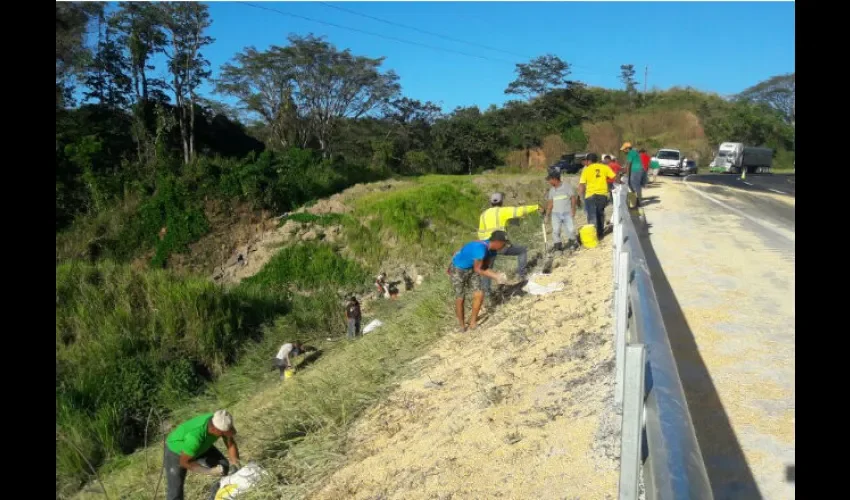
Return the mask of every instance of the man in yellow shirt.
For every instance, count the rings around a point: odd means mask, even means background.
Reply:
[[[583,196],[587,205],[588,223],[596,226],[597,236],[600,241],[603,237],[604,221],[604,212],[608,199],[608,183],[610,179],[617,183],[616,175],[610,167],[599,162],[598,155],[590,152],[587,156],[589,165],[582,171],[579,182],[579,191]]]
[[[499,192],[491,194],[490,201],[491,207],[480,214],[478,236],[479,240],[487,240],[494,231],[506,231],[509,220],[519,218],[540,210],[540,205],[514,206],[503,207],[504,194]],[[518,257],[517,273],[520,280],[526,280],[527,250],[525,246],[512,245],[499,250],[498,255],[514,256]],[[482,280],[482,287],[488,294],[490,290],[490,279],[485,277]],[[489,268],[493,267],[495,256],[489,263]]]

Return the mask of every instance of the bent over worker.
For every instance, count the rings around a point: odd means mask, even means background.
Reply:
[[[464,306],[465,294],[470,288],[473,292],[473,299],[471,316],[469,328],[474,330],[477,326],[478,315],[484,298],[484,291],[482,285],[482,278],[496,279],[500,283],[506,279],[503,274],[493,272],[490,268],[497,252],[503,248],[508,242],[506,233],[500,230],[492,232],[489,239],[470,242],[463,246],[453,257],[448,272],[455,294],[455,303],[456,315],[460,323],[459,332],[465,332],[467,327],[464,316]]]
[[[478,239],[483,240],[489,239],[494,231],[505,231],[509,220],[523,217],[541,209],[539,205],[513,206],[503,206],[504,194],[497,192],[490,195],[490,207],[480,215],[479,222]],[[517,245],[503,246],[497,254],[517,257],[517,274],[520,280],[525,280],[526,276],[527,254],[527,247]],[[483,288],[487,293],[490,289],[490,280],[485,277],[482,281]]]
[[[239,453],[235,439],[236,432],[231,414],[225,410],[219,410],[213,413],[202,414],[185,422],[172,431],[167,437],[165,445],[163,466],[165,470],[167,481],[166,500],[183,500],[185,478],[188,471],[207,475],[216,478],[224,476],[240,465]],[[220,437],[224,440],[230,460],[228,461],[214,445]]]

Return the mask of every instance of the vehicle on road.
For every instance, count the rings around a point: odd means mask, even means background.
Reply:
[[[682,166],[680,170],[680,175],[694,175],[698,173],[698,169],[695,160],[684,159]]]
[[[682,156],[680,150],[674,149],[659,149],[653,159],[658,162],[659,166],[658,175],[680,175],[682,171]]]
[[[576,174],[581,170],[582,166],[581,161],[586,157],[588,153],[585,152],[581,153],[572,153],[564,154],[556,163],[549,167],[549,171],[557,171],[563,174]]]
[[[723,142],[719,148],[717,154],[710,164],[708,169],[712,172],[740,174],[743,170],[747,173],[764,174],[771,173],[773,154],[773,150],[769,148],[746,146],[742,143],[738,142]]]

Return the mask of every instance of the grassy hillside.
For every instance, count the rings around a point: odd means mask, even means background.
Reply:
[[[92,473],[88,464],[122,464],[121,456],[148,442],[157,431],[155,415],[178,414],[190,398],[214,389],[227,372],[243,373],[239,367],[244,359],[253,380],[264,376],[276,343],[296,337],[312,342],[327,338],[339,339],[345,332],[340,308],[344,294],[361,293],[370,287],[371,276],[386,263],[414,264],[424,271],[442,269],[459,243],[473,239],[478,215],[487,200],[479,187],[468,179],[431,176],[410,181],[397,190],[369,192],[353,200],[351,215],[297,216],[302,219],[326,218],[344,222],[345,231],[341,245],[313,242],[284,246],[259,273],[228,290],[202,279],[181,277],[165,270],[147,270],[106,261],[93,264],[70,260],[57,266],[56,346],[57,366],[57,488],[70,492]]]

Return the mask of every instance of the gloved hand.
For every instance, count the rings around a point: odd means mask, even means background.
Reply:
[[[207,470],[209,470],[208,474],[213,477],[220,477],[224,476],[224,468],[220,465],[218,465],[214,467]]]

